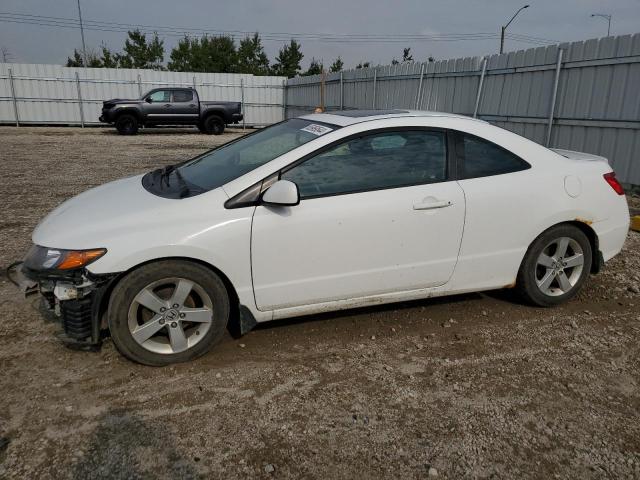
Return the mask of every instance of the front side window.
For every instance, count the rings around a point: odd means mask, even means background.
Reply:
[[[404,130],[402,131],[389,131],[360,137],[349,140],[311,158],[283,173],[280,178],[297,183],[302,198],[308,198],[390,188],[446,181],[447,172],[446,136],[442,131]]]
[[[173,93],[173,101],[176,102],[191,102],[193,99],[193,92],[188,90],[175,90]]]
[[[153,103],[159,103],[163,102],[165,103],[169,103],[171,99],[171,92],[168,90],[160,90],[152,93],[149,97]]]
[[[487,141],[471,135],[459,133],[456,148],[458,158],[462,160],[461,179],[466,179],[505,174],[520,171],[530,168],[530,165],[519,157],[505,149]]]

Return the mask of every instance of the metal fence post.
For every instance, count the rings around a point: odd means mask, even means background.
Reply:
[[[139,97],[142,98],[142,83],[140,74],[138,74],[137,77],[137,81],[139,93]]]
[[[282,96],[283,94],[282,106],[283,120],[287,119],[286,118],[287,98],[287,94],[288,86],[286,82],[287,81],[283,79],[282,84]]]
[[[344,72],[340,71],[340,110],[344,110],[344,86],[343,73]]]
[[[8,70],[10,85],[11,94],[12,98],[14,113],[16,126],[20,127],[19,119],[17,101],[16,97],[14,84],[14,80],[11,67]]]
[[[424,62],[421,66],[420,78],[419,83],[416,99],[415,105],[415,109],[418,110],[421,97],[423,83],[425,64],[424,66]]]
[[[192,80],[193,82],[193,87],[195,91],[196,88],[196,76],[194,75]]]
[[[476,118],[478,111],[480,103],[482,92],[484,80],[486,73],[487,66],[488,60],[487,62],[487,57],[483,57],[482,61],[482,65],[480,78],[477,93],[475,105],[474,109],[473,118]]]
[[[244,88],[244,79],[240,78],[241,98],[241,111],[243,115],[243,130],[245,129],[245,125],[246,119],[245,111]]]
[[[376,105],[377,85],[377,69],[374,69],[373,86],[373,94],[372,109],[376,110]]]
[[[84,118],[83,103],[81,91],[80,81],[78,72],[76,70],[75,74],[77,91],[77,95],[79,107],[80,119],[81,127],[84,128]]]
[[[555,112],[555,107],[560,74],[561,70],[563,54],[563,50],[558,48],[558,54],[554,81],[548,121],[547,132],[545,146],[549,147],[551,141],[551,137],[553,124],[553,119]]]

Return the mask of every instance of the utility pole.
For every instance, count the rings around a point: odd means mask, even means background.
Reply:
[[[87,57],[85,40],[83,26],[81,10],[80,4],[80,0],[77,0],[79,19],[81,35],[83,56],[84,66],[87,67],[88,65]]]
[[[600,17],[605,19],[608,21],[608,25],[607,36],[610,36],[611,24],[612,15],[608,14],[591,14],[591,17]]]
[[[516,12],[506,25],[502,26],[501,29],[500,53],[500,54],[504,53],[504,49],[505,33],[507,28],[510,24],[522,10],[527,8],[531,5],[526,4],[517,11]]]

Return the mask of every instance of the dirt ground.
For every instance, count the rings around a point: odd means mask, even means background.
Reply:
[[[278,322],[260,327],[237,341],[228,336],[216,350],[194,362],[163,369],[143,367],[123,359],[108,339],[99,353],[76,352],[63,348],[53,336],[58,326],[43,322],[31,298],[23,299],[3,275],[0,282],[0,478],[40,479],[141,478],[540,478],[640,478],[640,233],[630,233],[624,250],[570,303],[557,309],[538,309],[520,305],[509,291],[434,299]],[[106,129],[1,127],[0,132],[0,266],[22,257],[30,243],[30,233],[40,218],[60,202],[94,185],[182,160],[238,135],[238,131],[215,138],[187,130],[148,130],[135,137],[121,137]]]

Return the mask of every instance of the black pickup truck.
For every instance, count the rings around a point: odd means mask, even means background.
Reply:
[[[115,99],[104,101],[100,121],[109,124],[114,124],[118,132],[123,135],[135,135],[141,126],[148,127],[160,125],[196,125],[202,133],[219,135],[223,133],[226,125],[240,122],[243,118],[240,102],[206,102],[200,101],[197,91],[192,88],[157,88],[149,91],[139,99],[132,100],[122,99]]]

